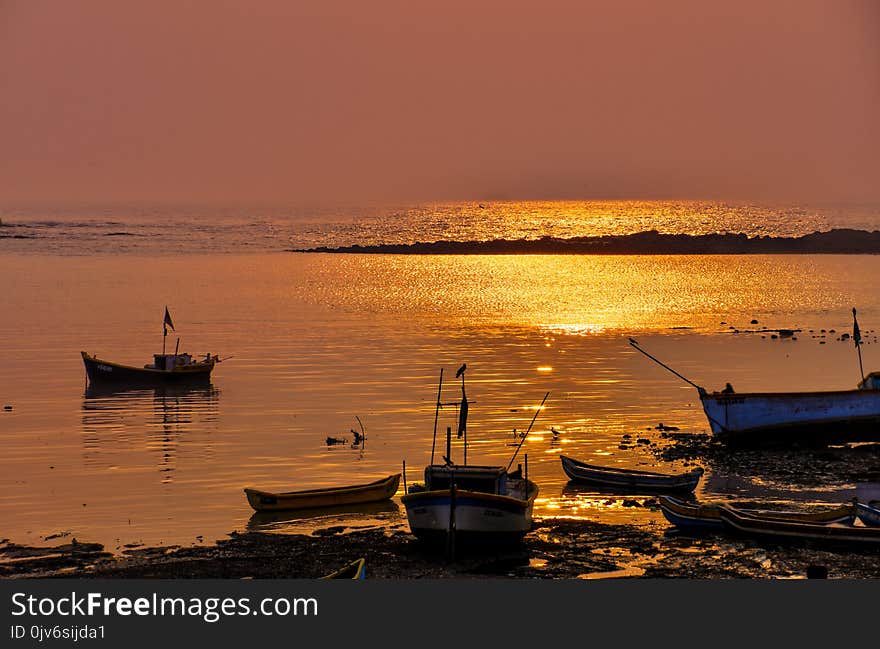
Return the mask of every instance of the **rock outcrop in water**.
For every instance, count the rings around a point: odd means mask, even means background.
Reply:
[[[850,229],[834,229],[826,232],[816,232],[798,237],[750,236],[743,234],[665,234],[654,230],[625,235],[612,235],[565,238],[544,237],[537,239],[500,239],[485,241],[441,241],[406,244],[379,244],[366,246],[356,245],[332,248],[326,247],[292,250],[292,252],[381,254],[652,254],[880,254],[880,231],[869,231]]]

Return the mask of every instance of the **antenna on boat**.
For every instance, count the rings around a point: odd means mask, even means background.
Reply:
[[[630,337],[628,339],[631,346],[635,349],[678,377],[698,390],[702,394],[706,392],[706,390],[685,377],[641,348],[636,340]]]
[[[865,380],[863,368],[861,350],[861,340],[860,329],[856,317],[856,310],[854,307],[852,311],[854,323],[853,326],[853,339],[858,352],[860,371],[863,384]]]
[[[441,406],[441,395],[443,376],[443,368],[441,368],[435,412],[435,418],[432,443],[431,460],[430,464],[433,465],[434,463],[436,440],[439,410]]]
[[[509,470],[513,463],[522,445],[525,441],[538,415],[541,411],[545,402],[549,396],[550,392],[548,391],[545,395],[536,411],[534,416],[527,430],[523,435],[512,456],[506,470]]]

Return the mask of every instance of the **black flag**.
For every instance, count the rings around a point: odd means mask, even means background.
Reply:
[[[169,312],[167,306],[165,308],[165,312],[163,324],[169,327],[173,330],[175,329]]]
[[[459,439],[466,433],[466,423],[468,411],[468,402],[465,393],[464,385],[462,385],[462,398],[460,406],[459,422],[457,435]]]
[[[860,331],[858,323],[856,317],[856,310],[854,307],[852,311],[853,313],[854,324],[853,327],[853,338],[855,346],[857,347],[860,345],[861,339]]]

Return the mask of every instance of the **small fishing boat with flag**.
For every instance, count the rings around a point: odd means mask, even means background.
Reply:
[[[686,378],[642,349],[634,339],[628,339],[632,347],[697,389],[699,398],[713,434],[732,442],[775,440],[801,441],[811,438],[846,441],[877,440],[880,436],[880,373],[863,374],[861,353],[861,337],[855,310],[853,308],[853,339],[859,354],[861,378],[855,389],[805,392],[736,392],[729,383],[722,391],[711,392]]]
[[[100,358],[85,351],[80,352],[90,384],[133,385],[150,385],[170,383],[207,383],[214,368],[222,360],[215,354],[207,353],[204,358],[198,359],[185,352],[179,352],[180,339],[178,337],[174,353],[166,353],[165,341],[169,327],[174,330],[173,322],[166,305],[163,323],[163,345],[162,354],[153,354],[153,362],[139,367],[119,363]]]
[[[509,471],[526,435],[521,441],[507,466],[467,465],[466,419],[468,406],[464,385],[464,365],[456,375],[462,379],[462,398],[460,402],[442,404],[440,399],[443,374],[441,370],[435,415],[434,436],[435,443],[439,408],[444,405],[456,405],[459,411],[458,435],[464,438],[464,462],[460,465],[451,461],[451,428],[447,428],[446,447],[443,464],[435,464],[433,446],[430,464],[424,469],[424,483],[407,486],[404,473],[405,494],[401,500],[406,509],[410,529],[419,540],[430,543],[445,542],[450,553],[454,555],[456,544],[465,545],[484,542],[495,544],[520,541],[531,528],[533,505],[538,493],[538,486],[528,478],[528,461],[525,457],[525,470]],[[535,413],[533,424],[548,397],[548,393]]]

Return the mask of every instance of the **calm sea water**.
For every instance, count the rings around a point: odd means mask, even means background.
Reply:
[[[5,210],[3,233],[29,237],[0,239],[4,350],[0,381],[0,431],[0,537],[31,544],[57,542],[58,534],[105,543],[111,551],[133,543],[187,544],[213,541],[234,530],[250,528],[307,531],[330,524],[392,524],[406,521],[398,501],[345,517],[324,514],[290,520],[253,517],[241,488],[295,489],[372,480],[407,467],[408,481],[416,481],[430,458],[437,379],[445,369],[444,400],[459,398],[452,374],[465,361],[469,400],[468,462],[507,464],[546,391],[550,395],[519,455],[542,490],[535,513],[658,524],[657,513],[623,507],[621,498],[568,487],[557,457],[563,452],[590,461],[673,470],[683,466],[658,462],[646,445],[620,449],[623,434],[659,441],[658,422],[699,433],[708,430],[694,390],[635,352],[625,343],[629,335],[695,382],[715,390],[730,380],[739,390],[840,388],[856,384],[859,364],[852,345],[835,339],[851,327],[850,308],[858,306],[863,332],[880,328],[880,258],[856,256],[747,256],[743,257],[409,256],[307,255],[282,252],[298,245],[457,237],[581,234],[650,227],[700,232],[715,217],[728,228],[793,233],[845,226],[874,228],[874,213],[680,203],[504,204],[510,225],[472,217],[498,206],[456,205],[383,212],[377,209],[314,218],[274,213],[249,223],[243,212],[211,214],[178,208],[81,211]],[[224,358],[206,390],[93,392],[86,385],[79,350],[138,366],[161,348],[164,305],[169,307],[177,329],[167,340],[194,354],[215,353]],[[699,495],[835,502],[855,486],[839,482],[805,493],[756,475],[722,475],[709,468]],[[753,328],[760,326],[804,329],[794,342],[732,331]],[[351,439],[358,417],[366,429],[366,445],[325,445],[327,436]],[[872,332],[863,351],[866,368],[880,364]],[[446,426],[455,426],[454,407],[441,410],[439,449]],[[454,440],[453,458],[463,460],[462,441]]]

